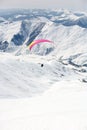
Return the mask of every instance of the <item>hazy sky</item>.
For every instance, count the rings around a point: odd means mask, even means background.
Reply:
[[[87,8],[87,0],[0,0],[0,8],[59,8],[57,9],[62,8],[63,8],[71,10],[79,10],[84,11],[85,10],[86,12]]]

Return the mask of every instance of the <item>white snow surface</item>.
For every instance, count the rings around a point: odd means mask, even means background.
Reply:
[[[28,129],[35,130],[52,130],[56,129],[55,130],[61,129],[59,130],[74,130],[86,130],[87,128],[87,106],[86,102],[87,96],[87,90],[86,86],[82,85],[83,84],[77,81],[62,81],[55,83],[50,89],[40,96],[38,96],[26,99],[4,99],[0,100],[0,129],[3,130],[30,130]]]
[[[55,130],[53,129],[58,130],[58,129],[63,130],[74,130],[86,130],[87,128],[87,106],[86,102],[87,98],[87,86],[85,82],[81,82],[82,77],[83,79],[84,74],[75,71],[72,66],[66,66],[64,65],[56,59],[56,57],[49,56],[27,55],[15,56],[12,54],[0,53],[0,107],[0,129],[3,130],[30,130],[28,129],[35,130]],[[43,62],[44,66],[42,68],[41,65]]]

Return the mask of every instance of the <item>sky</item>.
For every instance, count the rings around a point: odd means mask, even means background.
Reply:
[[[87,9],[87,0],[0,0],[0,9],[3,8],[31,8],[29,9],[34,8],[32,9],[37,8],[41,9],[46,8],[56,8],[60,9],[60,8],[72,10],[77,10],[86,11]]]

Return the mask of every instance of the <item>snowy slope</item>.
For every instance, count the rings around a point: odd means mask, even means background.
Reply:
[[[74,70],[67,67],[63,65],[54,57],[47,57],[45,56],[41,57],[33,55],[27,56],[26,55],[22,56],[16,56],[9,54],[2,54],[4,53],[0,54],[0,68],[3,68],[1,69],[0,70],[0,96],[1,98],[20,97],[27,97],[32,96],[36,94],[44,92],[47,89],[51,87],[51,85],[60,80],[68,78],[68,80],[71,79],[72,78],[76,80],[77,78],[81,78],[81,76],[79,76],[77,77],[78,74],[75,74],[74,73]],[[41,65],[42,64],[45,66],[41,67]],[[69,76],[70,74],[71,76],[71,77]],[[73,77],[73,73],[74,75]]]
[[[77,81],[71,82],[73,81],[61,81],[52,86],[50,90],[45,93],[41,96],[36,97],[28,99],[6,99],[0,100],[0,129],[3,130],[11,130],[9,129],[16,130],[26,130],[30,129],[35,130],[48,130],[48,129],[52,130],[56,129],[55,130],[61,129],[59,130],[74,130],[85,130],[87,127],[87,106],[86,102],[87,96],[87,90],[86,86],[82,85],[83,84]]]
[[[13,35],[17,33],[19,31],[20,27],[20,22],[12,22],[14,23],[9,23],[3,24],[5,23],[0,24],[1,25],[0,28],[0,35],[3,37],[0,37],[0,41],[6,40],[10,43]]]

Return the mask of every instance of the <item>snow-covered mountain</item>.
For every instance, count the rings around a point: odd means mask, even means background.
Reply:
[[[51,72],[53,76],[48,78],[50,79],[48,80],[52,80],[52,78],[56,80],[57,75],[58,77],[58,81],[62,76],[60,75],[67,75],[67,73],[74,73],[74,76],[77,72],[82,74],[77,74],[79,76],[74,77],[82,81],[87,82],[86,76],[87,68],[87,36],[87,14],[84,12],[79,13],[61,9],[59,10],[39,10],[33,9],[35,10],[1,10],[0,13],[0,42],[1,68],[4,67],[5,72],[5,76],[8,77],[8,83],[5,85],[7,86],[11,85],[12,87],[13,82],[17,82],[16,81],[22,72],[23,76],[21,81],[20,79],[19,86],[20,86],[22,81],[27,87],[30,86],[27,90],[29,97],[31,94],[32,90],[31,86],[35,86],[35,81],[32,82],[34,83],[30,83],[32,80],[27,82],[28,78],[32,77],[34,81],[37,72],[37,75],[43,79],[43,77],[40,71],[43,68],[38,68],[37,63],[40,67],[40,64],[46,64],[46,69],[43,73],[44,77],[46,77],[46,75],[50,75]],[[54,42],[50,45],[45,43],[34,46],[32,50],[30,51],[28,47],[28,46],[31,42],[35,40],[36,39],[48,39]],[[5,87],[4,83],[3,82],[3,74],[1,69],[1,86]],[[13,88],[8,87],[12,93],[8,93],[11,94],[14,98],[14,96],[18,96],[20,97],[17,93],[17,95],[13,94]],[[5,94],[2,89],[0,96],[8,96],[7,91]],[[10,67],[7,72],[7,63],[9,67],[13,66],[11,72]],[[32,76],[34,67],[36,72],[35,73],[33,78]],[[16,68],[17,70],[18,76],[15,77],[16,74],[14,72]],[[11,55],[13,55],[13,59],[11,59],[7,58]],[[37,85],[40,86],[40,84],[47,86],[41,82]],[[8,84],[11,79],[12,84]],[[34,64],[33,60],[37,59],[35,63]],[[35,56],[32,59],[32,55],[37,55]],[[27,57],[27,59],[25,62],[25,57]],[[49,66],[49,61],[51,61],[51,63]],[[69,78],[72,74],[69,74]],[[2,59],[4,59],[4,64]],[[22,63],[20,61],[23,59]],[[17,62],[15,66],[13,65]],[[21,67],[18,67],[18,63],[19,65]],[[58,71],[58,68],[62,68],[60,69]],[[45,72],[47,70],[48,74]],[[6,57],[5,59],[5,55],[7,55]],[[43,61],[40,59],[44,59]],[[17,86],[18,82],[15,86]],[[37,89],[38,90],[36,86],[35,89]],[[40,91],[42,91],[41,89],[40,87]],[[6,67],[3,66],[6,65]],[[28,72],[29,70],[30,74]],[[44,88],[43,86],[42,89]]]
[[[87,106],[86,102],[87,96],[87,12],[73,12],[66,10],[62,9],[58,10],[57,9],[47,10],[35,9],[31,10],[25,9],[18,9],[14,10],[0,10],[0,130],[59,130],[87,130]],[[35,45],[30,51],[28,45],[33,41],[37,39],[47,39],[54,42],[51,44],[46,43]]]
[[[85,13],[71,12],[66,10],[60,9],[62,10],[11,10],[7,10],[8,13],[5,13],[5,11],[1,11],[0,16],[1,21],[0,24],[0,49],[1,51],[10,52],[21,52],[18,54],[21,54],[23,49],[22,50],[20,49],[26,46],[26,49],[28,49],[27,46],[28,45],[33,41],[36,39],[40,39],[43,38],[52,40],[54,42],[55,50],[52,45],[51,47],[50,45],[49,53],[53,51],[53,54],[55,51],[55,55],[62,56],[67,56],[70,52],[70,55],[76,55],[79,53],[86,53],[86,49],[87,45],[86,43],[87,37],[87,14]],[[33,53],[41,55],[47,54],[48,49],[40,46],[42,46],[41,44],[35,48],[33,52]],[[84,47],[83,45],[84,43]],[[58,50],[58,54],[57,52]]]

